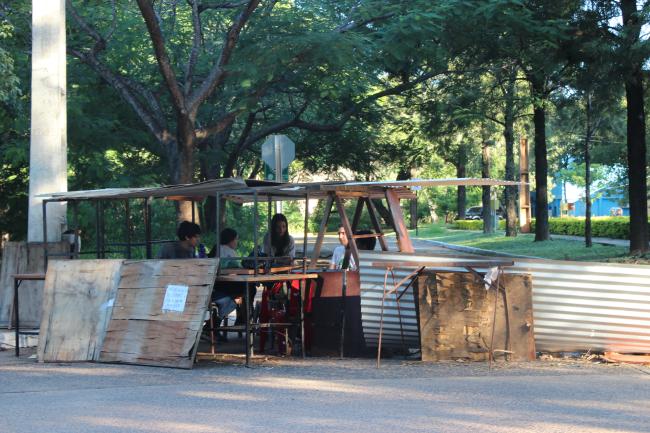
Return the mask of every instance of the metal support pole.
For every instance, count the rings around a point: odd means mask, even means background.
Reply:
[[[385,273],[383,290],[382,297],[381,307],[380,320],[380,326],[378,338],[377,361],[377,368],[380,368],[381,349],[383,329],[384,310],[384,306],[386,294],[386,290],[389,268],[387,268]]]
[[[257,275],[258,271],[258,248],[257,250],[258,240],[257,232],[258,226],[258,196],[257,191],[254,191],[254,201],[253,224],[253,241],[254,263],[254,274]]]
[[[78,204],[77,200],[72,202],[73,214],[74,240],[73,247],[73,251],[78,259],[79,257],[80,249],[79,244],[80,246],[80,231],[78,225]],[[76,256],[70,256],[74,258]]]
[[[342,275],[342,289],[341,294],[342,298],[341,303],[341,320],[340,343],[340,358],[343,359],[344,357],[344,339],[345,335],[346,313],[346,302],[347,280],[347,270],[343,268]]]
[[[216,194],[216,203],[215,207],[216,215],[215,225],[216,245],[216,256],[214,257],[220,258],[220,252],[221,252],[220,248],[221,216],[221,195],[218,191]]]
[[[192,209],[192,213],[191,220],[192,218],[192,223],[195,223],[195,202],[192,200],[190,201]]]
[[[13,313],[15,336],[15,356],[19,358],[19,306],[18,295],[20,283],[18,279],[14,277],[14,290],[13,309]]]
[[[95,201],[95,218],[96,252],[96,258],[99,259],[101,258],[101,254],[100,235],[101,237],[100,230],[100,203],[99,201]]]
[[[302,279],[299,285],[300,295],[300,303],[299,308],[300,310],[299,315],[300,321],[301,343],[301,355],[303,359],[306,357],[305,352],[305,345],[304,322],[304,312],[303,310],[305,290],[307,282],[307,279]]]
[[[104,204],[101,200],[99,203],[100,214],[99,215],[100,226],[99,224],[100,232],[101,257],[103,260],[105,257],[105,213]]]
[[[151,236],[152,236],[151,229],[151,206],[149,198],[145,198],[144,201],[145,236],[146,258],[151,260],[153,253],[152,255],[152,251]]]
[[[252,315],[250,313],[250,300],[249,287],[249,283],[247,280],[246,284],[244,297],[245,295],[246,319],[245,330],[246,352],[246,367],[250,367],[250,360],[252,353],[252,348],[251,333],[250,331]]]
[[[48,271],[47,270],[48,262],[48,248],[47,225],[47,201],[43,199],[42,204],[43,230],[43,237],[44,259],[44,272]]]
[[[307,262],[307,255],[308,235],[309,213],[309,194],[306,194],[305,199],[305,211],[304,228],[303,251],[303,265],[302,269],[304,274],[306,272]]]
[[[132,259],[131,242],[131,236],[130,213],[130,206],[128,198],[124,200],[125,207],[126,237],[127,245],[127,249],[126,253],[127,259]]]

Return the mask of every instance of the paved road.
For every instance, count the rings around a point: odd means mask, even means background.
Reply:
[[[23,358],[17,363],[9,352],[0,352],[0,431],[4,433],[25,432],[72,433],[113,432],[244,432],[248,433],[333,432],[472,432],[569,432],[648,432],[650,428],[650,369],[557,360],[518,364],[499,364],[490,373],[485,364],[449,363],[433,364],[387,360],[378,371],[371,360],[330,360],[326,359],[261,361],[251,370],[238,365],[203,361],[192,371],[144,367],[94,364],[39,364]]]

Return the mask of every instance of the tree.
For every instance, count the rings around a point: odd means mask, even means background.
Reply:
[[[624,78],[627,107],[627,147],[630,213],[630,252],[635,253],[644,253],[648,251],[648,221],[647,160],[645,122],[644,99],[643,63],[648,57],[648,41],[642,41],[640,37],[642,26],[647,23],[648,10],[650,6],[650,2],[644,1],[642,10],[637,10],[636,0],[621,0],[619,5],[622,13],[623,23],[621,43],[621,48],[623,52]]]
[[[239,159],[265,136],[292,128],[324,133],[338,131],[369,103],[415,86],[438,73],[436,67],[419,67],[414,74],[404,73],[401,80],[382,79],[379,74],[387,68],[413,59],[406,47],[415,43],[424,44],[435,43],[430,33],[436,29],[435,22],[417,32],[417,41],[397,35],[406,35],[425,14],[426,2],[416,2],[420,8],[413,14],[405,4],[373,1],[362,4],[350,1],[315,4],[311,2],[290,3],[254,0],[239,2],[211,3],[194,0],[183,6],[177,2],[138,0],[138,8],[154,51],[155,66],[150,60],[149,48],[134,36],[142,31],[142,25],[125,12],[131,6],[105,6],[94,13],[95,17],[83,16],[69,0],[68,7],[76,35],[69,51],[107,81],[133,109],[157,141],[170,169],[172,183],[192,182],[197,175],[194,159],[201,158],[199,178],[236,175]],[[109,48],[118,38],[121,46],[130,46],[143,57],[137,60]],[[330,106],[328,119],[313,119],[323,106]],[[123,61],[134,65],[128,72],[122,65]],[[188,209],[182,208],[180,213],[187,218]],[[82,48],[89,39],[93,45],[89,48]]]

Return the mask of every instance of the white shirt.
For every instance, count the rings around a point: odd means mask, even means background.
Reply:
[[[331,262],[335,267],[337,269],[342,269],[344,257],[345,257],[346,248],[342,245],[338,245],[334,250],[332,255]],[[350,254],[348,270],[356,270],[356,264],[354,260],[354,257]]]

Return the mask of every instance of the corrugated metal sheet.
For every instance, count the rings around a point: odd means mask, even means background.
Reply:
[[[536,346],[538,350],[551,351],[615,351],[627,353],[641,352],[650,354],[650,266],[544,260],[523,259],[515,261],[515,266],[508,272],[528,272],[532,274],[533,284],[533,305]]]
[[[543,351],[616,351],[626,353],[650,353],[650,266],[528,259],[515,259],[515,265],[506,272],[531,273],[533,284],[534,331],[537,349]],[[369,345],[376,345],[385,269],[369,267],[370,262],[403,260],[416,261],[451,261],[460,257],[464,260],[485,260],[486,256],[473,256],[442,249],[423,255],[411,255],[400,253],[364,252],[361,257],[361,281],[362,315],[366,340]],[[406,347],[419,347],[419,341],[413,294],[410,288],[400,304]],[[402,342],[396,303],[392,298],[385,304],[385,324],[384,337],[389,346],[400,346]],[[400,270],[395,275],[396,282],[406,274],[407,270]]]

